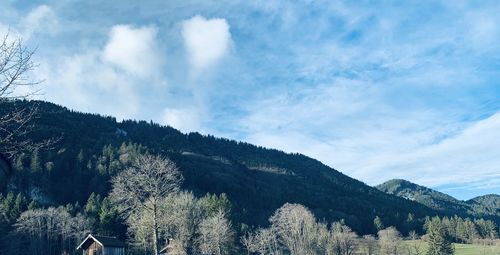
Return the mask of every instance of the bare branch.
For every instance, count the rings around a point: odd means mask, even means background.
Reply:
[[[36,67],[32,60],[35,50],[31,50],[24,46],[20,38],[10,41],[9,38],[9,33],[7,33],[0,43],[0,153],[7,155],[9,157],[20,151],[27,150],[32,150],[46,146],[51,143],[50,141],[36,142],[32,141],[27,135],[33,130],[33,121],[37,113],[38,108],[37,104],[27,104],[20,100],[26,100],[39,93],[34,89],[40,81],[32,81],[29,76],[30,72]]]

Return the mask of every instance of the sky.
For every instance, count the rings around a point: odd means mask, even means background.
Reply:
[[[27,47],[36,48],[35,61],[38,65],[31,75],[34,80],[42,80],[40,98],[80,111],[116,116],[118,120],[127,119],[150,120],[188,132],[197,131],[309,156],[372,186],[394,178],[406,179],[447,193],[461,199],[492,193],[500,194],[500,26],[500,3],[496,1],[377,1],[298,0],[294,1],[245,0],[119,1],[50,1],[2,0],[0,4],[0,33],[22,38]]]

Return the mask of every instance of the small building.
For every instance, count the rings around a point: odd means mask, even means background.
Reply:
[[[77,248],[77,250],[82,250],[82,255],[125,255],[125,243],[115,237],[100,236],[89,234],[82,242]]]

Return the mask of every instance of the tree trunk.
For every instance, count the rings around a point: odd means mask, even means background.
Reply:
[[[155,255],[159,255],[158,246],[158,233],[157,216],[157,211],[156,204],[154,204],[153,207],[153,229],[154,227],[153,239],[154,253]]]

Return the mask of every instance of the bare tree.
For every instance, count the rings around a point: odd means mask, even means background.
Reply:
[[[127,219],[134,219],[129,216],[134,214],[143,215],[151,220],[152,249],[155,255],[158,255],[159,247],[159,219],[161,215],[159,213],[159,206],[167,195],[178,191],[183,179],[174,162],[166,158],[160,156],[146,155],[141,155],[136,158],[132,164],[132,166],[119,174],[112,179],[112,190],[110,195],[111,199]]]
[[[399,255],[399,253],[401,242],[401,236],[399,232],[396,228],[392,227],[391,227],[378,231],[379,244],[380,252],[381,255]]]
[[[312,254],[315,246],[316,224],[316,220],[312,213],[305,207],[299,204],[289,204],[287,203],[277,210],[270,219],[274,231],[279,237],[280,242],[283,244],[292,255],[303,255]]]
[[[205,217],[203,210],[200,205],[199,200],[197,200],[191,192],[181,192],[178,194],[173,194],[168,196],[161,204],[159,208],[161,215],[159,222],[160,238],[165,240],[172,238],[179,247],[186,251],[194,246],[193,241],[195,235],[197,231],[198,226]]]
[[[420,240],[419,236],[415,231],[411,231],[409,234],[409,237],[411,241],[407,246],[408,254],[411,255],[423,255],[424,253],[423,249],[422,249]]]
[[[199,240],[198,240],[200,251],[204,254],[209,254],[222,255],[229,254],[231,250],[233,243],[235,234],[232,228],[231,224],[227,219],[223,211],[219,211],[214,215],[202,221],[199,227]]]
[[[363,236],[363,246],[364,254],[369,255],[373,255],[375,254],[377,245],[375,237],[372,235],[367,235]]]
[[[46,209],[29,210],[22,213],[15,225],[16,233],[20,235],[23,239],[27,241],[27,247],[23,247],[31,254],[62,254],[64,251],[73,253],[75,245],[86,234],[90,231],[92,225],[90,221],[81,215],[72,217],[63,207],[54,208],[53,206]]]
[[[329,234],[329,238],[327,244],[326,254],[331,255],[353,255],[355,252],[358,244],[357,239],[357,235],[347,226],[339,222],[335,222],[332,226]]]
[[[252,233],[248,233],[244,236],[243,236],[241,241],[249,254],[252,253],[265,254],[280,255],[284,253],[279,243],[277,234],[273,232],[273,228],[261,228]]]
[[[44,143],[36,143],[31,140],[27,136],[33,128],[30,122],[35,116],[37,109],[35,105],[27,107],[18,100],[27,99],[37,93],[31,88],[39,83],[30,79],[29,74],[36,67],[32,60],[34,51],[25,47],[21,39],[10,40],[7,33],[0,42],[0,152],[10,157],[20,150],[30,150],[36,147],[42,147]]]

